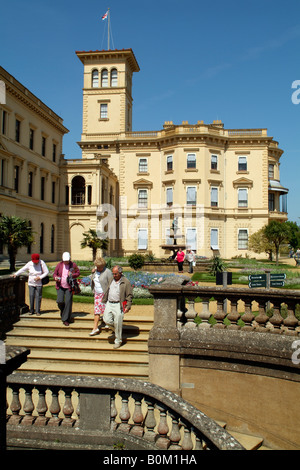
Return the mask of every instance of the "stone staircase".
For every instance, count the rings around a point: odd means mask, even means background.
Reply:
[[[91,337],[89,334],[93,327],[93,313],[79,312],[74,314],[74,322],[68,327],[63,326],[57,310],[50,309],[38,316],[26,314],[21,316],[20,320],[7,335],[6,344],[28,347],[31,351],[28,360],[17,371],[53,374],[75,375],[113,376],[148,380],[148,368],[149,364],[147,340],[153,324],[153,308],[133,306],[131,310],[124,318],[123,333],[124,343],[120,349],[113,350],[113,333],[102,328],[100,335]],[[263,438],[231,431],[227,429],[247,450],[271,450],[263,445]],[[226,427],[226,423],[218,422],[221,426]]]
[[[20,367],[19,371],[26,371],[44,373],[87,375],[102,376],[133,377],[139,379],[148,379],[148,349],[147,345],[148,335],[153,323],[153,315],[143,314],[136,314],[133,306],[132,310],[125,316],[123,334],[124,345],[119,349],[114,351],[113,346],[114,335],[111,330],[102,329],[98,335],[92,337],[88,335],[93,327],[93,315],[89,313],[79,313],[74,315],[74,321],[68,328],[62,325],[58,311],[52,311],[44,313],[40,316],[26,314],[21,316],[21,320],[15,324],[14,329],[7,334],[6,344],[28,347],[31,351],[28,360]]]

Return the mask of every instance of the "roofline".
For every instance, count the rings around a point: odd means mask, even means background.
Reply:
[[[111,58],[115,56],[127,57],[130,64],[133,72],[141,71],[137,61],[132,49],[130,48],[126,49],[118,50],[119,49],[111,50],[104,50],[98,51],[100,50],[90,51],[75,51],[76,54],[84,65],[86,59],[101,57],[106,59]]]

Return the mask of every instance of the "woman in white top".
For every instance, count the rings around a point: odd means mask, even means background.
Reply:
[[[40,311],[42,296],[42,279],[48,275],[49,271],[47,267],[45,262],[41,260],[39,254],[31,254],[31,260],[26,265],[21,268],[15,273],[11,276],[15,277],[19,276],[25,272],[28,272],[29,302],[30,300],[30,313],[34,314],[36,308],[36,314],[40,316]]]
[[[94,263],[95,267],[92,271],[92,289],[94,292],[94,327],[89,336],[93,336],[99,333],[99,326],[98,328],[100,318],[104,315],[105,305],[102,301],[103,295],[108,287],[110,281],[113,277],[111,272],[106,266],[106,261],[102,258],[97,258]]]

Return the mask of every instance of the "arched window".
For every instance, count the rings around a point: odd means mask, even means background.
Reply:
[[[118,74],[117,69],[112,69],[111,72],[111,87],[117,87],[118,85]]]
[[[104,87],[108,87],[108,71],[107,69],[103,69],[101,73],[101,86]]]
[[[85,203],[85,179],[81,176],[75,176],[72,181],[71,198],[71,204],[74,205],[84,205]]]
[[[99,75],[98,70],[93,70],[92,73],[92,85],[93,89],[94,87],[98,87],[99,85]]]

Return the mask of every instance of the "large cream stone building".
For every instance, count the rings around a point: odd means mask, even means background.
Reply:
[[[3,175],[10,175],[5,186],[3,176],[1,183],[1,213],[5,212],[3,205],[9,202],[9,211],[29,217],[35,228],[40,230],[42,222],[45,228],[44,259],[51,259],[67,249],[71,251],[73,259],[91,259],[91,250],[80,248],[83,232],[92,228],[110,239],[108,255],[127,255],[134,252],[151,253],[158,257],[170,255],[165,246],[173,243],[171,227],[174,219],[177,223],[177,243],[191,246],[199,256],[210,257],[215,251],[225,258],[248,254],[248,237],[271,220],[287,220],[286,198],[288,190],[281,186],[279,169],[282,152],[274,138],[267,135],[267,129],[226,129],[220,120],[206,125],[202,120],[193,125],[183,121],[179,126],[167,121],[158,131],[132,131],[132,116],[133,104],[132,91],[133,75],[140,70],[132,49],[125,50],[76,52],[83,65],[83,98],[82,135],[79,143],[83,158],[75,160],[60,158],[63,134],[67,132],[58,116],[49,109],[47,118],[39,112],[40,122],[35,124],[29,113],[38,112],[30,105],[25,113],[24,98],[21,105],[14,93],[10,93],[11,79],[6,77],[9,82],[7,104],[2,106],[0,152]],[[48,187],[48,200],[35,199],[27,194],[31,171],[34,176],[34,189],[38,196],[40,180],[43,174]],[[23,143],[16,142],[14,125],[19,116],[27,134]],[[39,137],[39,151],[32,152],[28,145],[32,123]],[[57,159],[54,163],[50,154],[45,158],[42,153],[43,136],[49,146],[56,144]],[[22,190],[16,192],[13,173],[19,161],[22,173]],[[9,136],[4,122],[9,114],[11,122]],[[59,191],[54,203],[52,194],[54,186]]]

